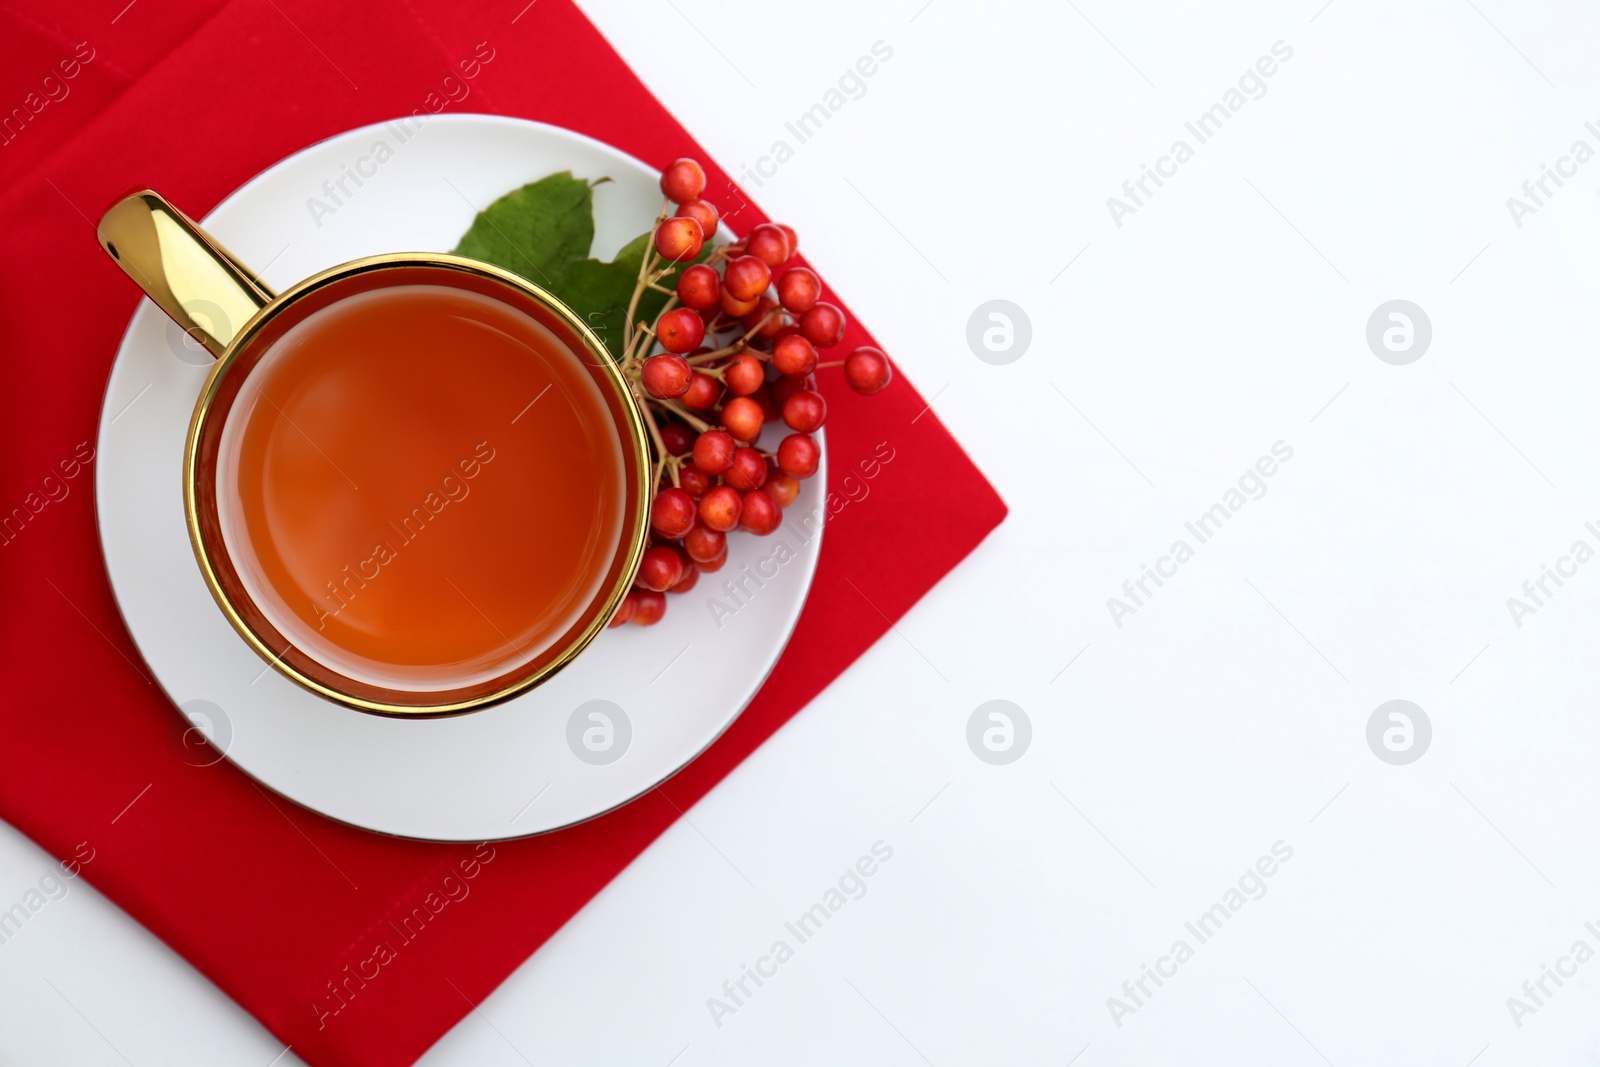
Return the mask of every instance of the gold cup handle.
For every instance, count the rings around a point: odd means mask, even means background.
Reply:
[[[265,283],[183,213],[154,191],[144,190],[121,199],[101,219],[97,231],[101,246],[161,309],[218,358],[254,314],[276,295]]]

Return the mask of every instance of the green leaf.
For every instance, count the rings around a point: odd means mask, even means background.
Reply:
[[[555,293],[585,320],[616,358],[620,359],[626,334],[627,310],[651,237],[648,232],[635,238],[621,249],[613,261],[605,262],[589,259],[574,263],[565,287]],[[648,288],[641,296],[634,319],[654,323],[668,301],[668,294]],[[674,288],[683,267],[678,267],[657,283],[668,289]],[[708,243],[694,262],[701,262],[714,251]]]
[[[568,305],[586,322],[616,359],[622,359],[628,308],[652,234],[642,234],[625,245],[609,263],[587,257],[593,240],[592,185],[565,172],[531,183],[500,198],[479,215],[454,252],[487,261],[524,276]],[[667,302],[668,295],[648,288],[641,296],[635,318],[653,324]],[[659,281],[664,288],[674,288],[681,267]],[[695,262],[702,261],[713,252],[709,242]]]
[[[457,254],[483,260],[515,272],[559,295],[573,264],[588,255],[593,238],[592,185],[563,171],[507,193],[479,213],[454,250]]]
[[[642,238],[623,249],[616,260],[608,263],[588,258],[574,263],[563,288],[555,294],[577,313],[603,342],[614,357],[620,359],[626,334],[626,310],[634,290],[641,264],[640,253],[627,254],[634,244],[641,244]],[[660,294],[647,291],[641,299],[641,308],[649,297],[664,297]]]

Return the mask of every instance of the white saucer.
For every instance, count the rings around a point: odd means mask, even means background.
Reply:
[[[730,536],[728,564],[685,595],[672,595],[662,623],[607,631],[571,665],[543,685],[505,704],[447,720],[405,721],[365,714],[321,699],[274,671],[235,634],[206,589],[187,539],[180,489],[184,435],[210,359],[147,300],[131,320],[111,374],[100,425],[96,488],[101,539],[113,589],[131,634],[163,689],[227,758],[263,784],[329,817],[380,832],[419,838],[468,841],[514,837],[556,829],[603,813],[651,789],[701,752],[732,722],[760,687],[790,636],[811,582],[819,549],[825,469],[807,481],[777,534]],[[564,169],[589,179],[612,178],[595,190],[595,255],[608,259],[628,240],[649,228],[661,201],[655,171],[613,148],[557,127],[494,116],[439,114],[403,143],[392,124],[357,129],[302,150],[247,182],[203,220],[204,227],[276,289],[346,260],[386,251],[451,250],[483,206],[525,183]],[[736,600],[722,590],[747,569],[772,576],[746,579]],[[772,561],[782,543],[794,554],[780,565]]]

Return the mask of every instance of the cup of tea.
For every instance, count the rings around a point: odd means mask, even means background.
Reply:
[[[164,198],[146,189],[109,209],[97,228],[101,244],[154,302],[215,356],[189,424],[182,474],[187,525],[199,570],[221,610],[243,639],[278,672],[328,699],[371,713],[429,717],[475,710],[526,691],[570,663],[606,626],[627,593],[648,537],[651,453],[636,398],[602,343],[576,314],[544,289],[496,266],[448,253],[412,252],[367,257],[331,268],[277,293]]]

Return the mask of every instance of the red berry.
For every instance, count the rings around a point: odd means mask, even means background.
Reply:
[[[696,311],[687,307],[680,307],[667,312],[660,317],[657,324],[657,339],[667,351],[679,354],[691,352],[699,346],[705,335],[705,323]]]
[[[669,200],[681,204],[697,199],[705,189],[706,177],[702,168],[696,160],[688,158],[680,158],[672,163],[663,171],[660,181],[660,186],[663,193]]]
[[[696,440],[692,450],[694,465],[707,474],[715,476],[724,473],[731,465],[734,452],[737,447],[733,438],[729,433],[719,430],[712,430],[701,434]]]
[[[754,442],[759,436],[764,420],[764,415],[760,403],[749,397],[736,397],[725,404],[721,413],[721,421],[724,428],[737,440],[747,442]]]
[[[664,546],[655,546],[646,549],[641,559],[637,581],[645,590],[664,591],[676,583],[682,575],[684,558],[675,548]]]
[[[795,433],[786,437],[780,444],[776,454],[778,466],[783,472],[800,479],[811,477],[817,471],[822,452],[813,438],[804,433]]]
[[[701,371],[693,371],[688,389],[681,398],[685,406],[693,410],[707,410],[713,407],[721,397],[722,385],[715,379]]]
[[[791,256],[792,252],[787,236],[781,228],[772,224],[761,224],[754,228],[745,243],[746,253],[763,261],[770,268],[776,268]]]
[[[683,575],[679,581],[668,591],[675,594],[687,593],[693,589],[698,580],[699,572],[694,566],[685,566]]]
[[[687,361],[681,355],[663,353],[651,357],[644,362],[641,372],[641,380],[647,392],[654,397],[670,399],[681,396],[688,390],[692,371]]]
[[[660,427],[661,437],[668,453],[675,456],[683,456],[690,452],[696,435],[694,431],[683,423],[669,422]]]
[[[625,624],[630,621],[634,614],[637,606],[637,599],[631,590],[624,598],[617,610],[608,624],[608,628],[614,628]]]
[[[767,467],[765,459],[754,448],[742,447],[735,451],[732,464],[724,476],[726,483],[741,492],[761,488],[767,477]]]
[[[726,534],[702,524],[693,527],[684,540],[684,548],[691,561],[697,563],[706,563],[714,560],[726,551]]]
[[[657,230],[655,241],[657,250],[665,259],[675,262],[685,262],[695,259],[703,249],[704,237],[698,222],[692,218],[682,217],[673,217],[664,221]]]
[[[723,380],[729,391],[736,396],[748,396],[755,392],[765,382],[765,369],[760,360],[746,353],[741,353],[731,358],[725,367]]]
[[[693,199],[681,204],[675,214],[678,216],[692,218],[700,224],[704,240],[710,240],[718,229],[719,215],[714,205],[702,199]]]
[[[726,485],[712,487],[701,499],[699,505],[699,515],[701,523],[713,530],[724,532],[734,529],[739,523],[742,509],[742,499],[738,491]]]
[[[696,264],[686,268],[679,277],[676,288],[679,299],[685,306],[700,311],[706,311],[718,306],[721,293],[720,277],[713,267],[703,264]]]
[[[782,509],[791,505],[801,489],[799,480],[794,476],[780,470],[769,475],[763,489]]]
[[[659,591],[636,590],[629,595],[635,599],[636,606],[631,620],[634,625],[649,626],[659,622],[665,612],[665,595]]]
[[[797,232],[793,227],[783,223],[775,224],[783,231],[787,239],[790,255],[792,256],[798,253],[798,243]]]
[[[811,433],[820,428],[825,420],[826,414],[826,403],[819,393],[807,389],[791,394],[784,402],[782,409],[784,422],[791,428],[802,433]]]
[[[651,506],[651,526],[654,531],[668,538],[679,538],[687,534],[694,524],[697,510],[694,498],[684,488],[668,486],[657,495]]]
[[[737,300],[755,300],[766,291],[771,281],[771,270],[767,263],[753,255],[742,255],[727,264],[723,276],[723,285]]]
[[[693,565],[701,572],[708,573],[718,571],[726,564],[727,558],[727,551],[725,549],[722,553],[714,559],[703,562],[697,562]]]
[[[813,344],[802,335],[794,334],[778,338],[772,350],[772,364],[784,375],[794,378],[805,378],[815,370],[818,360],[816,349]]]
[[[733,296],[725,286],[720,294],[719,306],[724,314],[733,319],[739,319],[753,312],[758,306],[758,299],[741,300]]]
[[[800,332],[817,347],[828,347],[838,343],[843,337],[846,326],[846,320],[841,310],[831,303],[819,301],[802,315],[799,322]]]
[[[777,289],[781,303],[788,310],[797,314],[807,311],[817,302],[821,294],[821,284],[816,274],[804,266],[788,269],[778,280]]]
[[[764,536],[772,533],[778,528],[782,520],[781,507],[762,489],[754,489],[744,493],[740,518],[740,525],[758,535]]]
[[[678,485],[697,500],[712,486],[712,477],[691,464],[681,466],[678,473]]]
[[[844,361],[843,371],[846,381],[855,392],[867,395],[875,394],[885,388],[892,379],[892,366],[883,352],[875,347],[863,346],[854,350]]]

